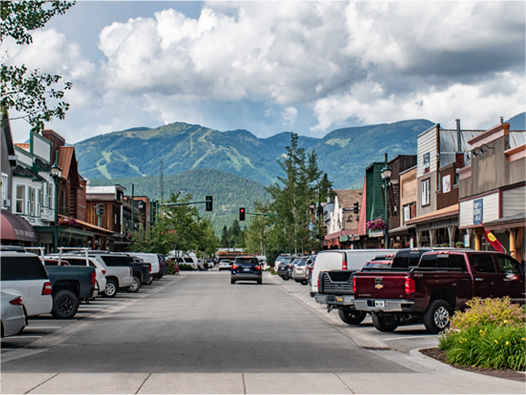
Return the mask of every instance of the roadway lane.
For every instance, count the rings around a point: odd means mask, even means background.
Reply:
[[[410,373],[414,371],[381,356],[380,352],[370,352],[359,347],[337,327],[313,313],[312,309],[291,294],[287,288],[267,275],[262,286],[251,282],[230,285],[228,272],[210,271],[187,273],[177,276],[169,276],[154,284],[150,290],[143,289],[134,295],[127,294],[108,303],[106,308],[80,321],[71,324],[29,344],[30,349],[38,352],[2,363],[2,373],[190,373],[263,373],[282,372],[325,373],[329,372],[354,373]]]

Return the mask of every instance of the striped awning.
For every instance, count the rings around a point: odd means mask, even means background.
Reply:
[[[1,221],[0,226],[1,240],[23,241],[28,242],[38,242],[37,237],[35,231],[29,222],[19,216],[9,213],[5,211],[1,211]]]

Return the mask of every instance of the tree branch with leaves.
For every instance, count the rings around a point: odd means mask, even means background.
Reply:
[[[71,82],[63,82],[61,74],[53,74],[41,73],[38,68],[30,71],[25,65],[6,65],[9,54],[6,50],[2,55],[2,63],[0,71],[1,82],[0,91],[0,105],[3,114],[13,110],[23,115],[12,119],[25,119],[31,126],[34,132],[41,132],[45,124],[55,118],[64,119],[70,105],[63,100],[66,90],[70,90],[72,86]],[[31,32],[44,26],[52,17],[64,14],[76,1],[20,1],[2,0],[1,5],[0,40],[2,48],[7,37],[13,39],[17,45],[29,45],[33,43]]]

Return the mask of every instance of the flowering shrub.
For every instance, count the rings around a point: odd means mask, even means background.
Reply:
[[[77,221],[75,219],[71,218],[59,218],[57,222],[58,225],[64,227],[72,227],[76,228],[78,225]]]
[[[470,366],[476,366],[500,369],[509,368],[516,370],[524,370],[526,366],[526,341],[525,314],[524,307],[512,304],[509,298],[497,299],[488,299],[482,300],[478,298],[468,302],[469,309],[465,312],[455,314],[447,331],[443,333],[439,341],[439,348],[446,351],[448,363]]]
[[[368,221],[366,225],[369,230],[382,230],[386,229],[386,223],[380,218],[379,218],[375,220]]]

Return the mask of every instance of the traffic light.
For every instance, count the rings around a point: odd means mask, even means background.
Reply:
[[[244,221],[245,219],[245,208],[240,208],[239,211],[239,219],[240,221]]]
[[[359,203],[357,202],[355,202],[353,208],[354,213],[357,214],[359,213]]]
[[[99,215],[101,215],[101,217],[104,213],[104,205],[103,203],[99,203]]]
[[[206,211],[213,211],[213,196],[206,196]]]

